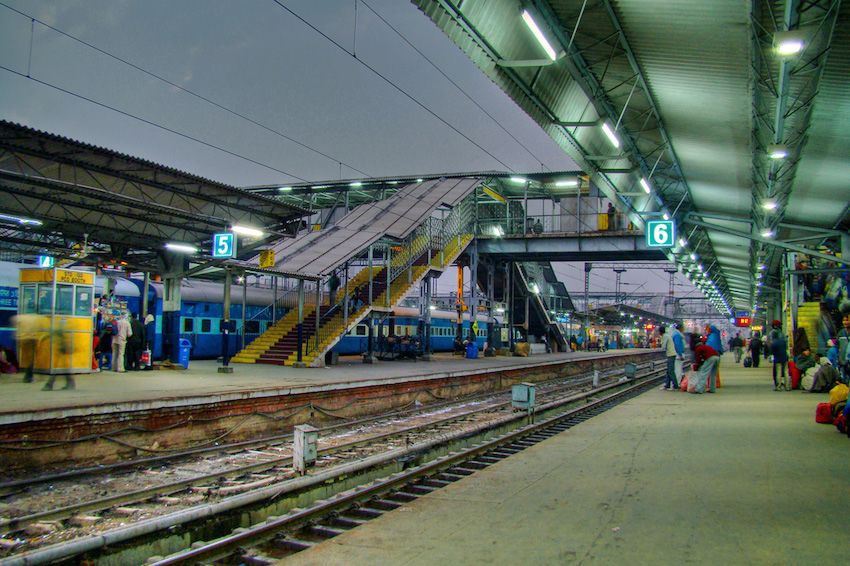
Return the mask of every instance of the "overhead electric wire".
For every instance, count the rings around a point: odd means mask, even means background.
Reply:
[[[376,69],[354,54],[332,38],[320,30],[305,19],[286,6],[279,0],[271,0],[283,10],[287,12],[313,30],[339,49],[350,56],[361,65],[370,71],[396,90],[462,137],[489,156],[509,171],[513,171],[513,168],[508,165],[445,119],[440,116]]]
[[[49,29],[136,70],[222,110],[306,149],[344,166],[367,177],[373,176],[335,157],[325,153],[277,130],[259,122],[247,116],[190,89],[184,87],[168,79],[114,54],[19,10],[0,1],[0,5]],[[299,180],[304,180],[299,177],[292,175]]]
[[[0,69],[63,93],[80,99],[154,127],[182,137],[211,148],[279,173],[286,175],[304,182],[310,182],[289,172],[277,168],[200,139],[122,110],[48,82],[36,78],[32,76],[26,76],[25,74],[0,64]]]
[[[428,63],[450,83],[454,86],[471,102],[477,107],[513,140],[541,165],[542,161],[527,147],[508,130],[504,127],[500,121],[485,109],[459,85],[453,80],[426,55],[419,49],[403,34],[382,16],[364,0],[360,0],[360,4],[364,5],[368,9]]]

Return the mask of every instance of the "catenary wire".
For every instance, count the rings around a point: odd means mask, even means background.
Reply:
[[[32,22],[37,23],[57,33],[138,71],[226,112],[306,149],[344,166],[367,177],[373,176],[335,157],[321,151],[296,139],[247,116],[208,97],[178,84],[164,77],[82,39],[4,3],[0,1],[0,5],[22,16],[30,18]]]
[[[362,59],[357,57],[350,51],[302,17],[286,6],[279,0],[272,0],[275,4],[321,36],[336,47],[350,56],[362,66],[370,71],[421,108],[441,122],[470,143],[482,151],[509,171],[513,171],[513,168],[508,165],[492,153],[465,134],[452,124],[429,108],[427,106]]]
[[[58,91],[96,105],[157,128],[201,144],[208,147],[238,158],[299,180],[305,182],[310,182],[294,174],[245,156],[182,132],[173,129],[114,107],[51,83],[25,74],[0,64],[0,69],[12,74]]]

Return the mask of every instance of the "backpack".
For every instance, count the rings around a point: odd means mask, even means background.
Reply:
[[[830,403],[819,403],[816,408],[816,422],[822,424],[833,424],[832,407]]]
[[[748,355],[744,358],[743,363],[744,368],[748,368],[752,367],[753,363],[753,361],[752,357]]]
[[[850,389],[848,386],[842,383],[838,383],[838,384],[831,388],[829,393],[830,403],[833,407],[840,403],[846,403]]]

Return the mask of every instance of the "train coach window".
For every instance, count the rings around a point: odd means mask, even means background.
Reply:
[[[203,333],[207,333],[211,332],[211,323],[212,323],[211,319],[201,319],[201,332]]]
[[[245,334],[258,334],[260,331],[260,321],[256,320],[247,320],[245,327]]]
[[[358,325],[355,331],[357,336],[366,336],[367,334],[367,329],[366,325]]]
[[[194,319],[190,318],[184,318],[183,321],[183,332],[186,333],[190,333],[194,332]]]

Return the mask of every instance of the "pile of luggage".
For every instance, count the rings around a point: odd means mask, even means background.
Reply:
[[[834,424],[840,433],[847,434],[850,438],[850,426],[847,425],[850,420],[850,404],[848,404],[848,394],[850,390],[846,384],[838,382],[829,391],[829,402],[818,403],[816,410],[816,422],[824,424]]]

